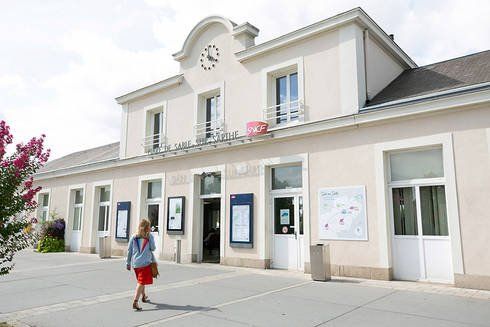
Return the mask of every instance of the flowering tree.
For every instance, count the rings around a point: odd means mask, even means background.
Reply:
[[[12,144],[13,138],[8,125],[4,121],[0,121],[0,275],[7,274],[13,267],[12,259],[15,253],[31,245],[33,238],[30,232],[30,219],[26,218],[33,213],[37,206],[36,195],[42,187],[33,188],[33,174],[41,167],[45,164],[49,157],[50,149],[44,151],[44,134],[39,138],[33,138],[26,144],[21,143],[17,144],[14,152],[8,156],[6,149],[8,145]]]

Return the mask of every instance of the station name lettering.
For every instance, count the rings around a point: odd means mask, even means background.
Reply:
[[[229,132],[216,134],[209,137],[198,138],[194,143],[192,140],[181,141],[172,145],[163,145],[148,152],[150,154],[160,153],[181,151],[199,147],[212,144],[217,144],[232,141],[238,139],[238,130],[233,132]]]

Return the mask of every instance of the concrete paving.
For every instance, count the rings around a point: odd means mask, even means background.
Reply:
[[[149,288],[151,303],[143,304],[143,312],[134,312],[130,307],[135,280],[133,272],[126,271],[124,260],[119,258],[101,260],[97,256],[71,253],[41,254],[25,251],[16,257],[16,267],[12,273],[0,279],[0,322],[7,321],[23,326],[261,326],[490,326],[490,294],[474,291],[459,290],[445,285],[425,285],[420,283],[380,282],[341,278],[324,283],[311,281],[308,275],[281,271],[247,269],[204,264],[182,265],[160,262],[161,277]]]

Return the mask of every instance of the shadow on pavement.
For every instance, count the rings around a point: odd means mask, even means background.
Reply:
[[[145,308],[144,311],[168,310],[190,311],[204,311],[202,312],[216,310],[218,309],[214,308],[213,308],[201,306],[185,305],[186,306],[179,305],[175,305],[163,303],[149,302],[149,304],[151,304],[155,306],[154,308],[148,309]]]
[[[355,284],[360,284],[361,282],[356,280],[344,279],[333,279],[327,282],[338,283]]]

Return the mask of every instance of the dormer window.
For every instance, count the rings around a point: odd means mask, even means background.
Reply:
[[[146,152],[158,151],[161,147],[165,145],[165,106],[161,105],[156,107],[152,107],[146,110],[146,122],[145,135],[142,144]]]

